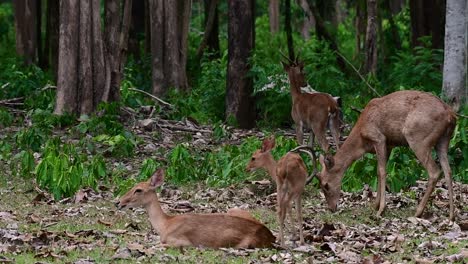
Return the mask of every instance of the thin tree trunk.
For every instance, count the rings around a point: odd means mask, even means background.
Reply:
[[[442,92],[444,96],[456,111],[458,111],[461,105],[467,103],[468,94],[467,81],[467,42],[468,44],[467,27],[468,5],[466,0],[447,0],[446,15],[445,38],[444,60],[443,75],[443,83]]]
[[[270,32],[273,34],[279,32],[280,22],[280,1],[278,0],[269,0],[269,4],[268,9],[269,16]]]
[[[290,60],[293,61],[295,60],[294,47],[292,36],[291,21],[291,9],[290,0],[285,0],[285,8],[284,12],[285,20],[285,28],[287,39],[288,55]]]
[[[366,49],[365,72],[368,73],[376,74],[377,68],[377,9],[377,0],[367,0],[367,9],[368,17],[367,22],[366,39],[366,43],[365,47]]]
[[[226,120],[230,121],[233,117],[241,128],[252,128],[255,124],[255,111],[254,98],[252,97],[253,87],[253,80],[249,73],[251,66],[248,62],[248,60],[254,47],[255,39],[255,26],[254,7],[255,1],[251,0],[229,0],[228,4],[228,57],[226,101]]]
[[[47,38],[47,42],[50,46],[50,63],[54,74],[55,80],[57,80],[58,72],[57,74],[58,68],[59,47],[60,19],[60,0],[48,0],[49,15],[47,16],[47,20],[49,24],[47,27],[49,32],[49,37]]]
[[[304,39],[307,40],[310,38],[310,30],[315,27],[315,19],[306,0],[298,0],[299,4],[303,10],[305,14],[305,16],[301,30],[301,34]]]
[[[36,0],[14,0],[13,5],[15,17],[16,45],[16,51],[18,55],[22,56],[26,65],[32,64],[36,61],[37,53],[37,25],[36,27],[37,4]]]
[[[105,54],[104,47],[104,42],[101,27],[100,4],[100,0],[92,0],[92,27],[93,66],[94,106],[92,110],[101,102],[107,102],[109,97],[108,91],[105,87],[110,87],[110,70],[109,63]]]
[[[43,69],[47,69],[48,67],[48,60],[47,53],[43,47],[42,34],[42,0],[37,0],[36,17],[37,21],[36,22],[36,35],[37,41],[36,39],[37,45],[38,63],[39,67]]]
[[[165,23],[164,10],[164,1],[149,0],[150,18],[151,34],[151,44],[152,66],[152,81],[153,85],[152,90],[155,95],[159,96],[163,95],[166,91],[166,78],[164,70],[165,61],[164,46],[165,48],[164,37],[164,30],[160,30],[165,28],[164,21]]]
[[[128,50],[128,54],[133,56],[134,61],[139,61],[141,57],[140,46],[141,35],[145,34],[146,28],[146,13],[148,13],[147,8],[145,8],[146,1],[136,0],[138,1],[132,1],[131,25],[130,28],[129,35]]]
[[[189,89],[187,75],[187,71],[186,67],[188,56],[187,54],[188,50],[188,37],[190,22],[191,5],[191,1],[182,0],[178,12],[178,20],[179,26],[178,41],[180,42],[179,57],[178,55],[179,63],[178,85],[177,87],[182,90],[186,91]]]
[[[93,47],[90,33],[92,29],[92,0],[81,0],[79,8],[79,44],[78,83],[78,88],[79,96],[77,99],[80,109],[80,113],[88,114],[92,112],[94,104],[93,99],[93,72],[92,53]]]
[[[196,55],[198,61],[200,60],[208,44],[210,37],[214,43],[212,43],[217,50],[210,50],[219,56],[219,39],[216,45],[216,40],[213,35],[214,30],[217,25],[217,11],[218,0],[205,0],[205,14],[207,17],[205,24],[205,30],[203,38],[197,50]]]
[[[356,39],[356,48],[354,57],[356,57],[360,56],[362,48],[363,48],[363,43],[365,43],[365,37],[367,25],[366,24],[366,1],[364,0],[357,0],[356,3],[356,15],[355,19]]]
[[[144,0],[145,6],[145,50],[147,54],[152,54],[152,35],[151,37],[152,29],[151,22],[153,18],[151,18],[151,12],[153,4],[152,3],[150,4],[151,1],[154,1],[152,0]]]

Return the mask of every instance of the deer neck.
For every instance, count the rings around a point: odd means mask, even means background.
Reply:
[[[271,154],[270,154],[266,156],[267,161],[265,167],[264,167],[270,175],[275,183],[277,182],[277,175],[276,171],[277,167],[277,163],[276,161]]]
[[[151,202],[144,208],[146,209],[149,216],[149,219],[152,226],[157,232],[160,236],[165,228],[166,223],[169,217],[167,214],[165,214],[161,207],[156,193],[152,193],[154,194],[151,194]]]
[[[341,180],[344,175],[344,173],[354,161],[362,157],[366,152],[364,142],[361,136],[357,134],[352,131],[351,133],[344,143],[339,149],[334,157],[334,164],[333,168],[337,173]]]
[[[296,100],[299,95],[300,97],[301,91],[301,85],[296,75],[290,74],[292,75],[289,75],[290,85],[290,87],[291,95],[294,102]]]

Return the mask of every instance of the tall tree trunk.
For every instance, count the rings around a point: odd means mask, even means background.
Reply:
[[[47,54],[43,46],[42,35],[42,5],[43,1],[41,0],[37,0],[36,5],[37,5],[36,12],[36,32],[37,32],[36,36],[37,40],[36,39],[37,45],[38,63],[39,67],[43,69],[47,69],[49,67]]]
[[[269,0],[268,12],[269,16],[270,32],[273,34],[277,33],[279,31],[280,23],[280,1],[278,0]]]
[[[228,5],[228,58],[226,102],[226,120],[235,119],[241,128],[252,128],[255,124],[255,111],[254,98],[252,97],[253,87],[253,80],[249,73],[251,66],[248,61],[254,47],[255,39],[255,33],[254,0],[229,0]]]
[[[151,23],[152,19],[151,16],[153,3],[149,4],[151,0],[144,0],[145,6],[145,52],[148,54],[152,54],[152,39],[151,35],[152,31]]]
[[[188,44],[188,32],[190,19],[191,1],[164,1],[150,0],[151,33],[152,43],[153,69],[153,93],[157,95],[164,95],[169,87],[173,87],[182,90],[188,90],[188,83],[186,71],[187,52]]]
[[[292,36],[291,21],[291,9],[290,0],[285,0],[285,7],[284,11],[285,21],[285,28],[287,39],[288,55],[290,60],[293,61],[295,60],[294,47]]]
[[[82,114],[88,114],[95,110],[99,103],[119,99],[119,91],[122,68],[122,59],[125,55],[128,31],[131,11],[131,0],[125,0],[124,20],[121,24],[118,0],[108,1],[105,8],[106,15],[105,38],[101,29],[100,0],[84,0],[80,1],[64,0],[60,2],[60,27],[58,72],[57,91],[55,113],[60,115],[66,112]],[[119,29],[122,23],[122,30]]]
[[[458,111],[459,107],[467,102],[468,94],[467,83],[467,40],[468,36],[467,27],[468,5],[466,0],[447,0],[446,16],[445,37],[444,62],[443,73],[443,83],[442,92],[444,96],[456,111]]]
[[[409,3],[410,7],[411,29],[411,43],[413,47],[423,45],[419,39],[421,36],[432,36],[432,48],[443,48],[443,43],[445,16],[445,0],[410,0]]]
[[[301,30],[301,34],[304,39],[307,40],[310,38],[310,30],[314,28],[315,26],[315,19],[306,0],[298,0],[299,4],[303,10],[305,14]]]
[[[219,41],[218,10],[218,0],[204,0],[205,22],[205,30],[202,41],[199,46],[196,54],[197,60],[200,60],[204,53],[205,49],[208,49],[210,53],[210,58],[215,58],[219,57],[220,48],[219,47]]]
[[[145,33],[146,27],[145,22],[146,16],[145,18],[145,13],[147,13],[147,9],[145,9],[145,3],[148,1],[135,0],[137,1],[132,1],[131,25],[130,28],[129,35],[128,50],[128,54],[133,56],[133,59],[136,61],[140,60],[141,55],[140,48],[140,41]]]
[[[377,9],[377,0],[367,0],[367,9],[368,17],[367,22],[366,39],[366,43],[365,47],[366,51],[365,72],[368,73],[376,74],[377,68]]]
[[[366,22],[366,0],[357,0],[356,3],[356,15],[355,19],[356,39],[356,48],[355,52],[354,57],[356,57],[360,56],[363,45],[365,42],[365,37],[367,25]]]
[[[37,0],[14,0],[13,5],[15,17],[16,45],[16,51],[18,55],[22,56],[26,65],[32,64],[36,61],[37,53],[37,25],[36,27],[37,19]]]
[[[57,80],[58,72],[59,43],[60,17],[59,13],[60,7],[60,0],[48,0],[47,9],[47,24],[46,28],[48,34],[46,34],[46,45],[49,45],[46,49],[50,54],[50,63],[54,76],[55,80]]]

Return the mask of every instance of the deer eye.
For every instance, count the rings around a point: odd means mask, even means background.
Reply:
[[[144,191],[141,189],[137,189],[133,192],[136,193],[140,193]]]
[[[255,161],[255,157],[253,157],[252,156],[251,161]]]

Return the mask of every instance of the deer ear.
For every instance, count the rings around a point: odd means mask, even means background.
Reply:
[[[262,147],[261,151],[264,152],[270,151],[275,145],[275,139],[273,135],[271,138],[264,139],[262,146]]]
[[[319,159],[321,166],[327,168],[325,169],[329,169],[333,167],[334,165],[334,160],[332,156],[328,155],[325,157],[322,155],[320,155]]]
[[[165,174],[164,169],[161,168],[157,170],[150,179],[149,182],[150,186],[154,188],[161,186],[164,181],[164,178]]]

